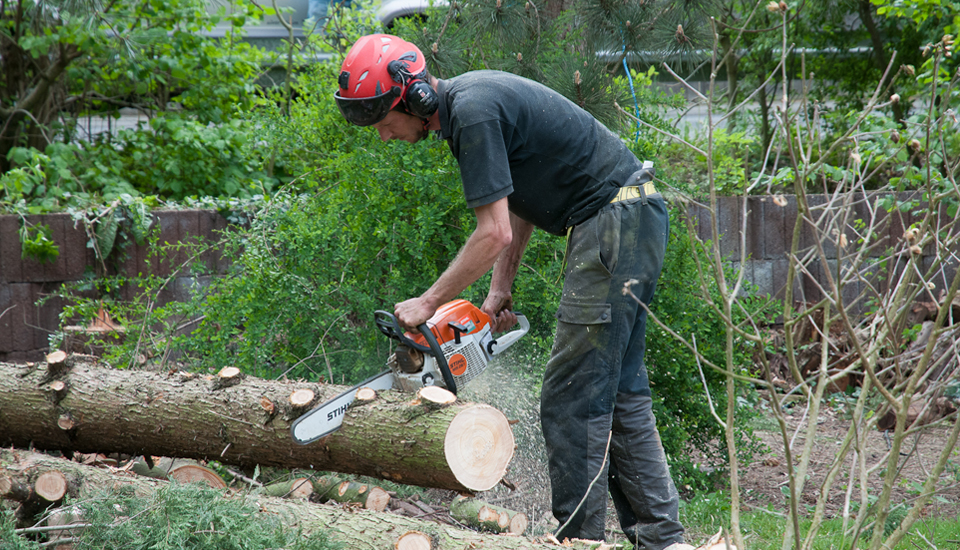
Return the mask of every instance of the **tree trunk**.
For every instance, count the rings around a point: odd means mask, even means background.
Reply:
[[[303,530],[304,534],[323,531],[334,541],[339,542],[346,548],[394,548],[400,538],[411,532],[429,533],[432,548],[440,550],[456,550],[471,548],[476,550],[493,549],[511,550],[516,549],[555,550],[557,546],[544,544],[522,537],[478,533],[449,526],[388,513],[382,513],[364,510],[352,510],[348,513],[338,506],[321,505],[297,500],[276,498],[255,494],[246,497],[258,507],[260,513],[277,516],[284,525]],[[80,498],[96,493],[100,489],[106,488],[131,490],[135,495],[147,496],[157,489],[164,481],[141,477],[124,472],[91,467],[33,452],[20,450],[0,449],[0,471],[12,479],[35,478],[44,471],[60,471],[81,481]],[[573,547],[587,548],[591,546],[579,544]]]
[[[861,19],[869,34],[873,48],[873,59],[875,67],[883,74],[890,60],[885,48],[885,42],[883,37],[873,18],[873,7],[870,0],[859,0],[858,4],[859,12]],[[902,105],[898,102],[893,102],[891,106],[893,113],[894,121],[903,127],[905,124],[903,120],[904,114]],[[895,71],[890,74],[881,82],[881,86],[886,86],[896,73]],[[891,87],[891,96],[896,90]]]
[[[458,403],[431,411],[409,394],[382,392],[371,402],[351,408],[345,415],[342,430],[305,447],[293,442],[289,427],[300,411],[292,408],[287,398],[296,390],[309,389],[317,396],[313,406],[346,391],[346,387],[300,382],[261,380],[249,377],[225,388],[219,378],[175,372],[124,371],[78,364],[57,374],[66,389],[52,391],[47,365],[24,366],[0,363],[0,445],[53,450],[185,457],[238,465],[242,467],[265,466],[322,470],[372,476],[406,484],[470,492],[488,490],[500,481],[514,452],[514,441],[507,419],[501,412],[486,405]]]

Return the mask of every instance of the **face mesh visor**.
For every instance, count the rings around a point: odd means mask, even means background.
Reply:
[[[360,126],[368,126],[383,120],[389,112],[395,99],[399,96],[399,87],[394,87],[384,93],[370,98],[346,98],[341,96],[338,90],[335,94],[335,99],[338,107],[344,118],[352,124]]]

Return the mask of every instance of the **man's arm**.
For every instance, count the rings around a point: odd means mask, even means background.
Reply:
[[[410,299],[395,305],[395,314],[400,324],[406,327],[415,327],[423,323],[433,315],[438,307],[453,299],[489,270],[503,250],[509,247],[512,241],[511,216],[509,212],[507,198],[503,198],[491,203],[473,209],[477,219],[477,226],[457,256],[446,270],[430,288],[419,297]]]
[[[534,229],[533,225],[511,213],[510,218],[512,237],[510,245],[503,249],[496,260],[492,276],[490,291],[481,309],[488,314],[493,322],[493,328],[494,332],[502,331],[516,324],[516,316],[510,311],[513,307],[512,298],[512,285],[519,267],[520,261]]]

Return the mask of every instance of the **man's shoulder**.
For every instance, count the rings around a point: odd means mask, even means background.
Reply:
[[[503,71],[493,70],[476,70],[463,73],[448,80],[451,86],[457,88],[481,86],[520,85],[535,84],[535,82],[515,74]]]
[[[479,70],[461,74],[446,81],[443,89],[449,100],[450,113],[462,124],[469,124],[497,118],[509,123],[515,123],[519,113],[529,109],[534,105],[543,106],[555,101],[565,101],[560,94],[536,82],[511,73],[493,70]]]

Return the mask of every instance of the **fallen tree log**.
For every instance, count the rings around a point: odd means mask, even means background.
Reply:
[[[16,446],[50,450],[168,456],[212,460],[243,467],[270,466],[291,469],[312,469],[371,476],[407,484],[469,492],[489,490],[501,480],[514,451],[514,440],[506,416],[488,405],[455,402],[440,408],[427,407],[412,395],[395,392],[378,392],[375,398],[346,412],[341,430],[305,447],[292,441],[289,427],[305,406],[314,406],[347,390],[344,386],[285,381],[269,381],[227,373],[234,382],[224,385],[224,378],[177,372],[153,372],[104,368],[68,360],[69,368],[57,371],[57,379],[65,382],[63,389],[51,390],[47,364],[23,365],[0,363],[0,446]],[[289,397],[300,390],[308,390],[315,396],[310,404],[289,405]]]
[[[275,515],[285,525],[303,530],[304,534],[323,531],[333,540],[339,542],[346,548],[394,548],[401,538],[414,531],[425,534],[432,550],[491,549],[514,550],[556,550],[557,546],[522,537],[480,533],[398,515],[257,495],[245,495],[238,493],[231,498],[244,498],[258,506],[259,513]],[[128,491],[136,495],[147,496],[162,484],[169,482],[138,476],[121,470],[97,468],[29,451],[0,448],[0,471],[12,479],[35,478],[45,471],[60,471],[80,481],[80,498],[88,497],[105,488]],[[597,543],[573,545],[580,548],[595,548]],[[418,544],[424,542],[424,538],[417,538]]]
[[[500,533],[522,534],[527,529],[528,521],[526,515],[520,512],[487,503],[470,497],[458,496],[454,500],[449,509],[452,517],[463,524],[479,530]]]

